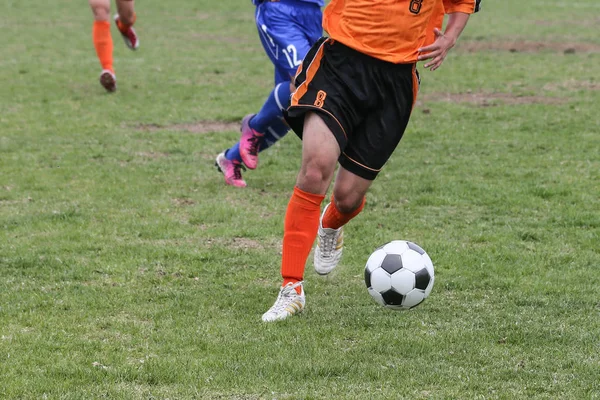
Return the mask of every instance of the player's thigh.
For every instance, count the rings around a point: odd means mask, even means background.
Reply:
[[[304,124],[304,133],[302,143],[302,161],[296,184],[301,189],[313,193],[325,194],[333,178],[337,164],[337,160],[340,153],[338,142],[326,122],[322,119],[321,115],[313,112],[308,112],[305,117]]]
[[[308,160],[325,165],[333,165],[334,170],[340,153],[338,142],[328,126],[319,113],[311,112],[307,112],[304,122],[304,133],[302,141],[302,146],[303,160]]]

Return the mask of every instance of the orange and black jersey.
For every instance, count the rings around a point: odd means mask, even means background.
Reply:
[[[323,26],[330,37],[360,52],[382,60],[394,63],[416,63],[418,55],[418,49],[430,43],[432,26],[436,26],[443,12],[447,14],[458,12],[470,14],[478,11],[480,0],[332,0],[324,11]]]

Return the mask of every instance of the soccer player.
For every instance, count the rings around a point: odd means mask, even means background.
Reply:
[[[95,49],[102,68],[100,76],[100,84],[109,92],[114,92],[116,89],[116,77],[113,65],[113,43],[110,31],[110,0],[88,0],[94,16],[92,36]],[[115,23],[128,48],[135,51],[139,46],[139,41],[133,26],[136,19],[136,15],[134,9],[134,0],[116,0],[117,10],[118,13],[114,16]]]
[[[322,35],[322,15],[321,8],[324,4],[324,0],[252,0],[256,7],[255,19],[262,46],[275,68],[274,75],[275,86],[258,113],[249,115],[243,118],[241,126],[241,138],[237,143],[217,156],[214,165],[223,173],[226,184],[238,187],[245,187],[246,183],[241,174],[242,168],[255,169],[258,164],[258,152],[265,150],[286,134],[289,128],[283,119],[283,111],[289,106],[291,93],[294,89],[292,80],[302,60],[311,47]]]
[[[480,0],[332,0],[324,12],[323,27],[330,37],[319,40],[306,56],[295,78],[296,89],[291,98],[291,104],[285,115],[287,122],[303,141],[301,167],[285,214],[281,271],[283,282],[275,303],[261,318],[265,322],[283,320],[302,311],[305,305],[303,278],[306,262],[315,238],[314,267],[317,273],[326,275],[336,267],[342,254],[343,238],[342,227],[361,212],[365,204],[366,192],[401,139],[414,106],[419,85],[416,62],[426,60],[424,67],[434,71],[440,67],[466,25],[470,14],[478,10]],[[442,8],[449,16],[445,31],[433,29],[434,43],[427,43],[427,28]],[[321,214],[320,206],[331,183],[338,163],[339,167],[333,188],[332,198]]]

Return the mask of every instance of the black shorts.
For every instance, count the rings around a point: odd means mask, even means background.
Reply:
[[[306,56],[295,77],[296,91],[292,94],[291,104],[285,114],[285,119],[297,135],[302,137],[305,113],[310,112],[318,113],[335,136],[341,151],[339,162],[344,168],[357,175],[373,181],[400,141],[407,126],[412,109],[415,102],[419,84],[418,75],[414,64],[395,64],[374,58],[352,49],[330,38],[321,38],[311,49]]]

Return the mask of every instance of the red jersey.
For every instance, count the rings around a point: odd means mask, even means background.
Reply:
[[[336,40],[358,51],[376,58],[394,63],[417,63],[418,49],[432,43],[432,31],[435,26],[441,27],[444,13],[462,12],[470,14],[476,11],[479,0],[332,0],[324,11],[323,26],[331,38]]]

